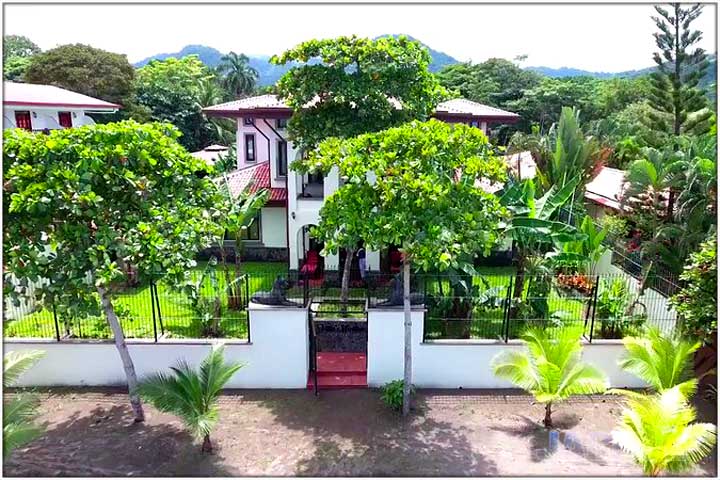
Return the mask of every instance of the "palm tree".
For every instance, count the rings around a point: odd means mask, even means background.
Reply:
[[[622,340],[627,352],[619,361],[620,367],[642,379],[656,391],[660,392],[678,386],[683,391],[692,390],[694,353],[700,348],[702,342],[685,340],[677,334],[669,335],[663,335],[657,327],[650,327],[644,337],[626,337]]]
[[[224,347],[215,345],[211,352],[201,363],[199,369],[195,370],[184,361],[179,361],[176,367],[171,367],[172,374],[157,373],[141,381],[139,389],[140,395],[162,412],[178,415],[195,437],[203,440],[201,452],[212,452],[212,445],[210,435],[218,420],[217,400],[222,388],[243,365],[236,363],[224,363]]]
[[[254,90],[259,75],[257,70],[249,65],[249,58],[243,54],[238,54],[231,52],[221,58],[221,63],[217,66],[217,71],[223,75],[223,85],[230,94],[236,97],[240,97],[244,94],[248,94]]]
[[[627,408],[623,411],[619,426],[612,433],[613,441],[632,456],[641,467],[646,475],[657,476],[664,472],[679,474],[687,471],[710,453],[716,441],[716,426],[709,423],[693,423],[696,418],[696,411],[688,403],[680,385],[652,395],[644,395],[634,392],[618,391],[628,397]]]
[[[38,401],[35,395],[25,393],[16,395],[13,399],[3,404],[3,459],[8,458],[11,452],[20,446],[26,444],[42,434],[42,429],[33,423],[37,411]],[[27,351],[25,352],[10,352],[4,355],[3,376],[3,387],[7,388],[13,385],[20,376],[37,362],[45,353],[41,351]]]
[[[550,338],[543,329],[530,328],[521,337],[527,348],[527,352],[509,351],[502,352],[493,359],[491,364],[495,375],[509,381],[532,394],[538,402],[545,404],[544,426],[552,429],[552,404],[566,399],[572,395],[599,393],[607,389],[608,383],[604,374],[596,368],[580,361],[582,346],[580,342],[581,330],[577,328],[566,328],[561,330],[555,339]]]
[[[225,93],[218,82],[218,79],[214,76],[209,76],[201,79],[198,83],[198,90],[195,107],[199,112],[204,108],[222,103],[225,99]],[[206,121],[205,127],[208,129],[210,136],[224,145],[230,145],[234,142],[236,134],[236,129],[233,123],[226,119],[216,118],[209,118],[203,114]]]

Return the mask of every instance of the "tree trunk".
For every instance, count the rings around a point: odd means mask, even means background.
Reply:
[[[145,418],[140,398],[138,394],[138,382],[133,362],[129,352],[121,326],[105,288],[98,286],[97,289],[107,321],[113,333],[114,340],[125,370],[128,386],[130,401],[135,417],[135,422],[143,422]]]
[[[403,401],[402,412],[403,416],[408,416],[410,409],[410,393],[412,382],[412,327],[411,314],[410,291],[410,262],[406,253],[403,262],[403,295],[404,317],[404,372]]]
[[[236,237],[235,248],[235,282],[234,289],[238,304],[239,307],[241,303],[242,293],[242,282],[237,281],[241,276],[241,253],[243,247],[239,232]]]
[[[206,434],[203,439],[203,443],[201,448],[201,452],[204,453],[212,453],[213,449],[209,434]]]
[[[549,429],[552,428],[551,409],[552,409],[551,405],[552,405],[551,401],[546,404],[545,411],[544,424],[545,428]]]
[[[230,269],[227,263],[227,256],[224,247],[224,235],[221,241],[220,250],[220,254],[221,260],[223,267],[223,271],[225,279],[226,289],[228,297],[228,307],[231,309],[238,309],[239,305],[238,301],[234,293],[233,287],[231,287],[232,280],[231,279]]]
[[[346,255],[344,264],[342,280],[341,287],[341,311],[342,315],[345,315],[347,311],[347,306],[349,295],[349,285],[351,268],[352,260],[355,250],[347,248],[346,251]]]

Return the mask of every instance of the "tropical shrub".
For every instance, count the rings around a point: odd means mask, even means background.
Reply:
[[[595,315],[596,319],[600,321],[600,333],[602,338],[611,339],[622,338],[627,332],[641,328],[645,320],[645,315],[636,313],[628,309],[631,299],[628,281],[622,278],[617,278],[611,281],[604,279],[601,282],[597,299]]]
[[[716,311],[717,303],[717,280],[716,239],[712,238],[701,245],[700,250],[692,254],[689,262],[680,278],[686,285],[670,301],[682,319],[679,325],[682,333],[688,337],[701,339],[705,343],[710,343],[717,330],[717,315]]]
[[[545,417],[543,423],[546,428],[552,428],[552,405],[566,399],[572,395],[604,392],[608,385],[605,375],[595,367],[580,361],[582,348],[580,341],[581,329],[575,328],[565,328],[559,331],[557,338],[550,338],[544,330],[537,328],[530,328],[521,337],[527,348],[527,352],[511,351],[502,352],[493,359],[491,364],[495,375],[510,382],[532,394],[539,403],[545,404]]]
[[[652,326],[643,337],[626,337],[622,339],[626,349],[625,355],[620,359],[619,364],[623,369],[642,379],[654,389],[659,392],[678,386],[684,391],[692,390],[695,380],[693,376],[693,365],[694,353],[700,346],[701,342],[687,340],[676,334],[665,335],[658,329]]]
[[[36,396],[30,393],[19,393],[11,400],[3,403],[3,458],[7,459],[14,450],[40,436],[44,430],[33,423],[37,413],[38,401]],[[25,352],[9,352],[4,355],[3,362],[3,388],[11,387],[22,374],[33,366],[45,353],[41,351],[27,351]]]
[[[195,438],[203,440],[201,452],[213,452],[210,434],[218,421],[219,413],[217,405],[218,397],[223,387],[242,366],[238,363],[224,363],[224,347],[215,345],[210,353],[201,363],[198,370],[193,369],[186,361],[179,361],[176,367],[171,367],[171,374],[157,373],[142,380],[139,386],[140,395],[160,411],[174,414],[180,417]]]
[[[386,405],[392,409],[398,411],[402,411],[403,401],[404,380],[395,380],[388,383],[382,387],[382,391],[381,398]],[[410,390],[412,395],[415,391],[414,386],[411,385]]]
[[[686,396],[679,385],[652,395],[644,395],[627,391],[621,391],[627,398],[627,405],[622,414],[620,424],[612,433],[613,442],[632,455],[647,476],[657,476],[664,472],[675,474],[687,472],[704,457],[710,454],[716,441],[716,426],[709,423],[693,423],[696,418],[696,410],[687,403]]]
[[[629,232],[629,226],[626,220],[619,215],[607,214],[602,217],[599,221],[601,228],[607,232],[607,239],[614,241],[625,238]]]

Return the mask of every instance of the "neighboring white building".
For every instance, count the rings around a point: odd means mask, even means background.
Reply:
[[[4,128],[22,128],[33,131],[39,131],[74,127],[96,123],[88,114],[99,113],[111,113],[117,111],[121,106],[54,86],[47,85],[7,82],[3,82],[4,89],[3,100],[3,120]]]
[[[310,250],[318,252],[322,248],[310,237],[309,228],[319,223],[319,213],[324,199],[336,190],[340,185],[337,169],[332,169],[327,176],[309,174],[301,175],[288,169],[288,165],[302,154],[288,139],[286,127],[293,111],[275,95],[260,95],[213,106],[203,109],[207,115],[234,119],[237,123],[237,152],[238,170],[229,175],[236,193],[252,183],[254,188],[271,189],[270,203],[262,211],[255,241],[266,248],[286,248],[290,270],[300,270]],[[454,99],[438,105],[433,117],[451,123],[464,123],[482,129],[486,134],[491,123],[513,123],[520,119],[516,114],[463,99]],[[387,271],[398,256],[392,254],[367,251],[367,266],[370,271]],[[323,258],[325,270],[337,270],[342,263],[343,253]]]

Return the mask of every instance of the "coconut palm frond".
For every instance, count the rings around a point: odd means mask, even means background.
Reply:
[[[517,386],[531,393],[538,402],[548,404],[563,400],[572,395],[579,394],[601,393],[609,386],[606,377],[601,371],[580,361],[582,346],[580,342],[581,329],[564,329],[553,339],[544,330],[537,328],[530,328],[521,337],[528,351],[523,352],[507,351],[499,353],[492,361],[493,372],[498,377],[508,380]],[[550,407],[547,407],[545,425],[550,426]]]
[[[27,394],[22,394],[3,404],[3,458],[8,458],[11,452],[17,448],[35,439],[43,433],[42,429],[34,424],[33,421],[37,414],[38,400],[35,395]]]
[[[224,349],[220,347],[213,349],[196,371],[187,362],[181,361],[170,369],[171,374],[157,373],[147,377],[140,382],[139,391],[140,395],[160,411],[177,415],[196,438],[204,438],[209,445],[209,437],[219,418],[217,403],[218,397],[224,386],[242,366],[240,363],[224,363]]]
[[[13,385],[21,375],[34,365],[37,361],[45,355],[44,351],[25,351],[9,352],[4,355],[3,374],[3,387],[8,387]]]
[[[672,473],[686,472],[711,452],[716,440],[716,427],[710,424],[700,423],[693,423],[696,417],[696,412],[687,402],[686,397],[679,385],[652,395],[630,395],[619,425],[612,433],[613,441],[624,450],[631,454],[647,475],[657,475],[665,471]]]
[[[691,379],[694,353],[700,346],[700,342],[686,340],[677,335],[663,335],[658,328],[649,328],[646,337],[627,337],[622,340],[627,351],[619,362],[620,367],[637,376],[658,391],[674,387]]]

